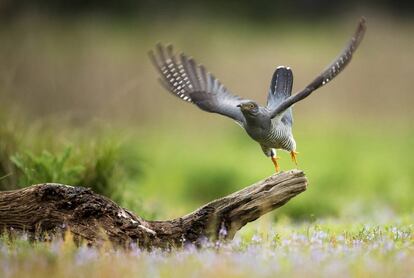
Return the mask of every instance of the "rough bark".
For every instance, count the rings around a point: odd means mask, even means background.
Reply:
[[[33,240],[41,240],[50,235],[59,234],[69,229],[76,239],[80,241],[85,241],[94,246],[107,239],[114,243],[125,246],[134,243],[143,248],[181,246],[186,243],[198,244],[207,239],[232,239],[237,231],[247,223],[253,221],[266,213],[283,205],[293,197],[306,190],[307,180],[303,172],[298,170],[293,170],[276,174],[223,198],[215,200],[201,207],[192,213],[172,220],[162,221],[148,221],[119,206],[109,199],[99,195],[86,188],[50,183],[34,185],[20,190],[0,192],[0,231],[21,231],[27,233]]]

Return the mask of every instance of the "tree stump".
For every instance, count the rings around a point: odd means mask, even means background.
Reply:
[[[85,241],[91,245],[98,245],[107,239],[117,245],[128,246],[135,244],[144,249],[179,247],[186,243],[199,244],[207,239],[212,240],[218,239],[231,240],[237,231],[246,224],[283,205],[293,197],[306,190],[307,180],[303,172],[298,170],[278,173],[225,197],[212,201],[189,214],[172,220],[162,221],[148,221],[119,206],[109,199],[97,194],[86,188],[52,183],[40,184],[17,190],[0,192],[0,228],[1,232],[8,231],[24,232],[33,240],[44,240],[46,236],[63,234],[68,228],[78,242]]]

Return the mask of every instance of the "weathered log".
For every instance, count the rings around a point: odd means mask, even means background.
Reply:
[[[176,219],[165,221],[148,221],[119,206],[109,199],[99,195],[86,188],[50,183],[34,185],[20,190],[0,192],[0,228],[2,232],[12,230],[26,233],[33,239],[44,239],[45,235],[51,235],[63,233],[68,228],[76,239],[85,241],[92,245],[97,245],[105,239],[124,246],[134,243],[143,248],[180,246],[186,243],[198,244],[207,239],[232,239],[237,231],[247,223],[253,221],[266,213],[283,205],[293,197],[306,190],[307,180],[303,172],[298,170],[292,170],[273,175],[252,185],[223,198],[215,200],[203,206],[192,213]]]

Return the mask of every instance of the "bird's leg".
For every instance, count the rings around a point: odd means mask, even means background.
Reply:
[[[279,158],[275,156],[274,157],[272,154],[271,159],[275,167],[276,172],[277,174],[280,170],[280,169],[279,165],[277,161]]]
[[[292,161],[296,164],[297,167],[297,156],[298,152],[297,152],[293,150],[293,151],[290,152],[291,157]]]

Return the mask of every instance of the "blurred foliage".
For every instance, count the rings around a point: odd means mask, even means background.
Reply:
[[[206,203],[213,200],[227,195],[233,192],[237,187],[237,177],[236,179],[237,172],[232,170],[220,168],[213,164],[211,165],[205,165],[201,167],[193,166],[186,176],[183,186],[185,191],[184,193],[186,197],[199,203]]]
[[[117,143],[108,135],[103,138],[96,137],[85,140],[83,136],[73,131],[51,123],[34,123],[31,127],[26,120],[12,120],[5,118],[2,113],[0,127],[0,184],[2,190],[13,189],[39,183],[52,182],[88,187],[99,193],[112,198],[116,201],[122,203],[123,185],[126,177],[133,178],[138,182],[142,174],[139,163],[130,163],[129,154],[121,149]],[[85,128],[83,135],[89,133]],[[16,114],[12,112],[7,116]]]
[[[123,180],[116,180],[118,178],[116,171],[116,167],[119,166],[119,160],[117,146],[106,143],[102,145],[96,146],[92,157],[90,157],[86,163],[84,173],[81,179],[74,183],[76,185],[81,185],[91,187],[95,191],[101,194],[112,197],[115,201],[120,201],[119,194],[119,189],[123,187],[119,184]]]
[[[49,181],[55,181],[57,182],[62,181],[68,184],[77,184],[84,169],[84,167],[80,165],[75,165],[71,167],[66,166],[71,152],[71,148],[66,148],[62,154],[53,155],[45,150],[38,155],[35,155],[28,151],[23,154],[18,153],[10,157],[11,160],[20,172],[16,175],[19,175],[18,186],[23,187],[32,184],[37,184]]]

